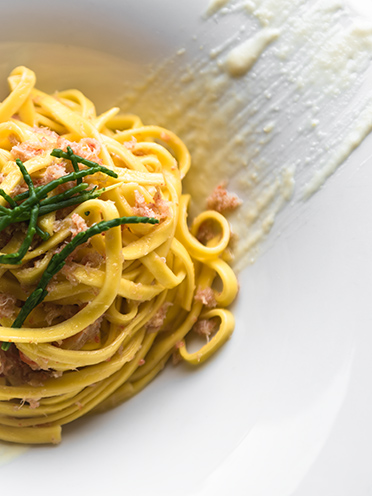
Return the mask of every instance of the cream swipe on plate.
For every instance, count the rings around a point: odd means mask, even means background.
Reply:
[[[238,290],[236,277],[226,261],[229,257],[230,227],[222,212],[238,207],[239,199],[219,186],[208,200],[208,209],[195,218],[190,229],[187,224],[187,211],[190,195],[182,195],[182,180],[190,167],[190,156],[185,146],[171,131],[155,126],[144,126],[138,116],[120,113],[117,107],[97,116],[93,103],[77,90],[62,91],[51,96],[35,89],[35,73],[24,67],[16,67],[9,78],[11,93],[0,105],[0,166],[1,172],[0,245],[0,439],[20,443],[59,443],[62,426],[90,412],[105,411],[137,393],[162,369],[170,357],[193,364],[202,363],[228,339],[234,329],[234,319],[227,307],[233,302]],[[206,342],[197,351],[189,352],[184,338],[191,331],[201,334]],[[219,292],[211,286],[218,276],[222,288]]]

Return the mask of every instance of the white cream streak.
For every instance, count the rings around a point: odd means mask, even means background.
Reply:
[[[372,27],[352,14],[337,1],[265,0],[233,1],[228,2],[212,2],[214,17],[206,20],[195,35],[205,50],[195,54],[188,48],[189,59],[166,64],[151,76],[146,84],[119,103],[133,109],[150,121],[160,116],[162,125],[175,129],[191,149],[196,172],[189,175],[185,185],[193,194],[193,213],[204,207],[205,199],[217,184],[228,178],[230,187],[245,201],[239,211],[230,218],[233,230],[240,234],[236,250],[236,263],[241,266],[253,259],[256,249],[269,230],[281,208],[281,223],[287,225],[298,215],[298,208],[282,208],[287,204],[300,205],[304,198],[303,193],[306,183],[308,191],[314,192],[336,169],[371,130],[368,116],[370,89],[367,77],[372,77]],[[258,215],[254,223],[247,223],[247,218],[256,208],[272,185],[277,185],[270,204]]]
[[[230,76],[235,77],[240,77],[247,73],[252,67],[269,44],[279,36],[279,30],[275,29],[266,28],[259,31],[256,35],[237,46],[228,53],[226,60],[226,69]]]
[[[304,192],[305,199],[314,194],[337,169],[362,142],[370,133],[372,130],[372,100],[370,100],[354,124],[354,128],[353,129],[336,149],[331,157],[321,169],[317,171],[309,182],[305,185]]]
[[[206,11],[207,15],[211,15],[215,13],[223,7],[230,1],[228,0],[210,0],[209,4]]]

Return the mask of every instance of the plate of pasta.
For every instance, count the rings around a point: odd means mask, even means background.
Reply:
[[[247,3],[233,0],[187,1],[67,2],[62,11],[50,2],[40,1],[3,6],[8,21],[0,34],[0,417],[0,466],[3,490],[35,495],[61,494],[202,495],[250,494],[254,496],[328,494],[366,494],[371,481],[367,462],[372,431],[367,418],[370,411],[369,308],[366,295],[370,286],[369,249],[372,231],[360,228],[371,223],[370,192],[370,93],[372,30],[345,6],[315,2],[256,0]]]

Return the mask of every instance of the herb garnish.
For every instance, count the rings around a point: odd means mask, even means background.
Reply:
[[[82,178],[99,172],[117,178],[117,174],[111,170],[94,162],[74,154],[71,147],[67,147],[67,153],[55,148],[50,154],[55,157],[67,159],[71,161],[74,171],[43,186],[35,187],[31,177],[21,160],[17,159],[16,163],[19,168],[28,187],[27,191],[12,198],[0,188],[0,194],[8,203],[10,208],[0,206],[0,232],[13,223],[29,221],[28,229],[22,245],[16,253],[0,255],[0,264],[20,264],[30,247],[35,234],[39,235],[43,240],[47,240],[49,235],[37,226],[39,216],[64,208],[82,203],[87,200],[96,198],[106,191],[106,188],[86,190],[89,185],[82,182]],[[47,286],[50,281],[65,265],[67,257],[80,245],[86,242],[91,237],[123,224],[145,223],[157,224],[160,220],[149,217],[132,216],[130,217],[121,217],[106,221],[102,221],[77,234],[59,253],[53,255],[36,288],[27,299],[11,327],[20,328],[31,311],[44,300],[48,293]],[[47,198],[48,194],[59,186],[70,181],[76,181],[78,185],[64,192]],[[11,342],[2,342],[1,350],[7,351],[11,347]],[[86,165],[88,169],[79,170],[78,162]]]

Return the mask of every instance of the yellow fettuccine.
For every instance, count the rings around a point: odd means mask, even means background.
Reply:
[[[203,362],[228,339],[234,329],[234,319],[227,307],[235,298],[238,288],[236,277],[224,258],[231,234],[225,217],[215,211],[204,211],[194,222],[190,231],[187,222],[187,208],[190,197],[182,194],[182,180],[190,167],[190,156],[183,142],[171,132],[156,126],[145,126],[137,116],[121,114],[117,107],[97,116],[94,105],[78,90],[70,90],[48,95],[35,88],[35,73],[24,67],[18,67],[9,76],[10,94],[0,105],[0,168],[1,188],[12,197],[26,190],[21,172],[15,163],[15,158],[21,158],[36,187],[73,170],[70,162],[50,155],[51,149],[71,146],[74,152],[101,164],[117,173],[117,179],[98,173],[83,178],[90,186],[107,187],[108,191],[75,207],[47,214],[38,219],[38,226],[51,236],[46,242],[37,237],[20,265],[0,265],[0,341],[13,343],[8,351],[0,350],[0,440],[22,443],[59,443],[61,436],[61,426],[88,413],[106,410],[129,398],[144,387],[161,370],[171,355],[192,364]],[[100,221],[131,215],[155,216],[160,220],[158,225],[129,225],[116,227],[96,236],[78,248],[48,286],[48,296],[29,315],[21,329],[13,329],[11,325],[23,304],[35,288],[53,255],[79,232]],[[0,253],[17,252],[26,230],[18,225],[5,229],[0,235]],[[215,329],[203,347],[192,353],[187,351],[185,338],[197,323],[201,329]],[[204,242],[198,240],[199,230],[208,225],[213,226]],[[220,281],[221,291],[211,288],[216,276]],[[0,205],[8,207],[6,199],[0,197]]]

